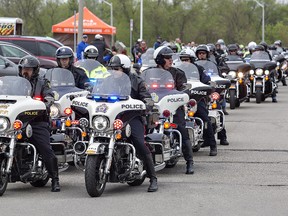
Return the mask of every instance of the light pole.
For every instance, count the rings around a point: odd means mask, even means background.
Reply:
[[[141,0],[140,3],[140,38],[142,41],[143,37],[143,0]]]
[[[113,26],[113,3],[111,2],[112,3],[105,1],[107,0],[99,0],[100,3],[104,3],[110,6],[110,24],[112,28]],[[114,43],[114,36],[113,31],[112,29],[112,34],[111,47],[111,49]]]
[[[254,0],[261,8],[262,6],[262,41],[265,42],[265,14],[264,7],[264,3],[261,4],[258,0]]]

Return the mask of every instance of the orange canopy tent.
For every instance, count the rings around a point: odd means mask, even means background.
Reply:
[[[109,35],[116,34],[116,27],[111,26],[107,24],[95,15],[90,11],[89,11],[87,7],[83,7],[83,34],[87,34],[89,38],[89,43],[93,38],[94,40],[94,35],[99,34],[103,35],[106,40],[110,40],[111,37],[107,36]],[[69,18],[59,23],[52,26],[53,37],[61,42],[66,45],[73,47],[73,45],[74,23],[75,18],[74,15]],[[78,25],[79,13],[77,13],[76,16],[76,34],[78,31]]]

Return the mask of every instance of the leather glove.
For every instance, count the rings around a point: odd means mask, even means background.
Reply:
[[[154,102],[152,99],[153,98],[145,98],[143,102],[144,102],[146,106],[146,110],[149,112],[153,110]]]

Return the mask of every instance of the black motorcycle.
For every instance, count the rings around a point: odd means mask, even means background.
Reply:
[[[261,101],[265,101],[265,99],[275,93],[277,86],[276,81],[275,83],[276,75],[276,70],[277,65],[276,63],[271,61],[269,55],[264,51],[257,51],[252,54],[250,61],[250,65],[252,66],[253,70],[250,71],[250,81],[251,97],[255,97],[256,99],[256,103],[261,103]]]

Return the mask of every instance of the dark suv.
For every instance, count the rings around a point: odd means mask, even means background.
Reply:
[[[22,58],[27,55],[33,55],[33,54],[22,48],[14,44],[6,42],[0,41],[0,54],[16,64],[18,64],[21,58]],[[36,56],[40,62],[40,67],[45,68],[47,69],[56,67],[58,62],[51,60],[39,58],[38,56]]]
[[[56,51],[59,47],[63,46],[63,44],[56,40],[52,38],[48,37],[28,36],[24,36],[13,35],[9,36],[0,36],[0,41],[4,41],[12,43],[17,45],[23,48],[31,53],[35,56],[40,57],[38,58],[43,58],[51,60],[56,60],[55,55]]]

